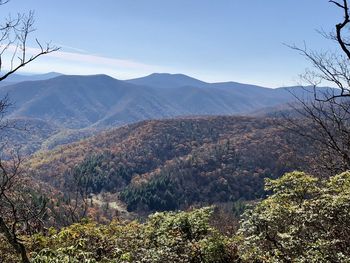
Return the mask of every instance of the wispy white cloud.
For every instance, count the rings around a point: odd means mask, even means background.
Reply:
[[[131,70],[142,71],[148,71],[153,72],[161,70],[162,67],[126,59],[122,59],[107,57],[91,54],[87,54],[84,50],[71,47],[71,49],[75,49],[77,52],[70,52],[61,50],[47,54],[41,58],[49,58],[53,59],[61,64],[64,63],[74,63],[76,68],[80,64],[83,68],[85,67],[96,68],[103,67],[103,68]],[[40,48],[30,47],[26,47],[27,55],[28,56],[34,55],[40,52]],[[16,51],[16,46],[10,46],[7,51],[9,55]]]
[[[130,69],[155,70],[160,67],[153,65],[151,65],[130,60],[121,59],[105,57],[96,55],[76,53],[76,52],[57,51],[46,55],[48,57],[50,57],[73,62],[89,63],[92,65],[101,65],[113,67],[121,67]],[[34,54],[40,51],[39,49],[35,48],[27,48],[28,52]]]
[[[94,54],[87,53],[86,50],[60,45],[58,45],[64,47],[60,50],[41,57],[20,70],[23,72],[30,73],[44,73],[54,71],[66,74],[88,75],[95,74],[106,74],[121,79],[127,79],[147,75],[156,72],[173,72],[170,68],[162,66],[154,65],[149,64],[127,59],[122,59],[102,56]],[[7,51],[7,54],[3,54],[3,67],[5,71],[9,69],[12,56],[16,49],[16,46],[10,46]],[[41,49],[34,47],[27,47],[27,56],[36,55]],[[66,51],[69,49],[73,51]],[[7,66],[5,62],[8,62]]]

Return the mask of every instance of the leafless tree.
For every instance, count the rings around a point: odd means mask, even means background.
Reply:
[[[294,115],[299,115],[298,118],[291,117],[287,118],[291,124],[291,128],[298,133],[309,138],[317,145],[320,154],[319,160],[330,173],[338,172],[350,169],[350,59],[350,42],[349,25],[350,25],[348,0],[328,1],[343,11],[343,18],[339,23],[335,25],[335,30],[329,33],[319,32],[326,38],[335,42],[338,47],[337,51],[318,52],[308,49],[305,44],[302,48],[294,45],[290,47],[298,52],[311,63],[313,70],[307,70],[301,77],[304,83],[306,82],[308,86],[304,88],[304,94],[294,93],[297,103],[292,105]],[[331,88],[321,88],[326,86]]]
[[[16,152],[11,160],[0,160],[0,231],[16,252],[21,256],[22,262],[29,262],[25,247],[20,237],[23,234],[32,234],[33,229],[37,229],[45,212],[45,207],[46,203],[45,199],[35,198],[35,192],[30,188],[31,183],[30,178],[26,176],[24,172],[21,168],[21,164],[22,160]]]
[[[30,183],[29,177],[21,170],[21,159],[18,154],[14,154],[10,159],[4,160],[0,158],[0,233],[20,256],[23,262],[29,262],[25,247],[20,237],[21,234],[30,232],[38,224],[40,224],[40,219],[44,212],[45,204],[44,199],[39,202],[34,198],[34,194],[29,187]],[[59,48],[51,45],[50,43],[42,44],[37,38],[35,41],[37,47],[33,49],[29,48],[28,44],[31,34],[35,31],[34,24],[34,14],[32,11],[27,14],[18,14],[14,17],[10,15],[0,25],[0,81],[2,81],[23,67],[37,59],[39,57],[59,50]],[[9,100],[6,96],[5,98],[0,99],[0,130],[6,129],[8,124],[2,120],[5,113],[10,104]],[[5,5],[10,0],[0,0],[0,6]]]
[[[0,82],[12,74],[41,56],[59,50],[59,48],[51,45],[50,43],[43,44],[37,39],[35,39],[37,46],[35,54],[30,54],[28,45],[29,37],[35,30],[34,25],[34,12],[32,11],[27,14],[19,14],[14,18],[10,16],[5,20],[3,24],[0,24],[0,72],[3,72],[0,76]],[[10,54],[12,58],[6,63],[2,59]],[[0,6],[8,2],[0,2]]]
[[[67,192],[66,190],[68,201],[68,206],[65,211],[67,220],[69,224],[76,223],[80,221],[87,216],[89,206],[88,199],[89,194],[88,187],[88,177],[85,172],[80,169],[76,168],[71,170],[68,175],[66,186]]]

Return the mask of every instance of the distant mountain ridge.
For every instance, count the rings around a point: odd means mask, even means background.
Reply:
[[[49,73],[39,74],[16,74],[18,73],[12,74],[4,80],[8,83],[16,83],[26,81],[33,81],[44,80],[60,76],[62,75],[61,73],[53,72],[47,72]]]
[[[1,87],[14,84],[17,83],[27,81],[33,81],[44,80],[63,75],[61,73],[53,72],[48,72],[50,73],[38,74],[19,74],[15,73],[10,75],[4,80],[0,82],[0,87]]]
[[[291,100],[292,96],[283,89],[270,89],[257,86],[232,82],[218,83],[206,83],[183,75],[159,74],[154,74],[143,78],[125,81],[118,80],[106,75],[94,75],[86,76],[64,75],[48,79],[36,81],[26,81],[3,87],[0,91],[0,97],[8,94],[11,100],[15,102],[15,106],[9,111],[9,117],[14,118],[25,117],[45,120],[66,128],[111,127],[149,119],[157,119],[181,116],[206,115],[222,115],[245,114],[263,108],[285,103]],[[170,83],[166,88],[163,83]]]
[[[40,149],[48,149],[60,144],[75,141],[102,130],[145,120],[171,118],[190,116],[237,115],[245,115],[253,113],[266,112],[266,109],[278,109],[280,105],[288,103],[294,100],[293,95],[285,88],[271,89],[254,85],[243,84],[234,82],[208,83],[180,74],[171,74],[157,73],[141,78],[123,81],[104,75],[62,75],[58,73],[50,73],[34,77],[42,80],[28,80],[0,87],[0,98],[7,95],[14,104],[8,111],[6,117],[27,122],[28,127],[33,127],[31,136],[18,131],[6,135],[7,139],[16,143],[23,143],[30,153]],[[51,129],[46,129],[47,133],[41,133],[39,137],[34,136],[38,131],[33,126],[39,122]],[[299,87],[294,87],[299,94],[303,91]],[[34,143],[36,147],[28,147]],[[27,78],[16,78],[22,80]]]

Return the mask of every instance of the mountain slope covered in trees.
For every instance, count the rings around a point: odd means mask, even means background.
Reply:
[[[182,116],[217,115],[245,115],[251,113],[260,112],[264,109],[275,109],[280,105],[294,100],[293,95],[283,88],[279,89],[271,89],[233,82],[217,83],[208,83],[180,74],[154,74],[141,78],[124,81],[118,80],[105,75],[79,76],[58,75],[56,72],[42,75],[26,76],[14,76],[14,81],[0,89],[0,97],[8,96],[10,102],[15,102],[8,109],[5,117],[14,120],[19,120],[27,126],[25,130],[13,130],[5,135],[10,145],[17,145],[25,149],[21,152],[29,154],[41,149],[50,149],[56,146],[79,140],[102,130],[144,120],[169,118]],[[53,127],[54,131],[44,129],[39,132],[42,139],[38,141],[37,131],[34,127],[38,122]],[[302,89],[295,87],[298,93],[302,92]]]
[[[312,157],[311,146],[302,139],[293,135],[289,130],[277,125],[275,119],[244,117],[223,117],[214,117],[183,118],[154,121],[144,121],[108,131],[91,138],[47,152],[40,153],[29,160],[32,173],[38,178],[63,191],[73,183],[72,178],[77,175],[83,175],[89,193],[97,194],[101,192],[118,193],[130,211],[143,211],[184,209],[192,205],[200,205],[234,201],[241,199],[251,200],[264,196],[263,185],[265,177],[276,178],[289,171],[307,168],[307,159]]]
[[[273,106],[290,101],[292,96],[283,89],[269,89],[261,87],[231,82],[223,83],[207,83],[182,75],[174,75],[155,74],[138,80],[123,81],[117,80],[105,75],[85,76],[60,76],[46,80],[34,81],[27,81],[4,87],[0,91],[0,96],[8,95],[11,101],[16,103],[8,111],[8,117],[36,118],[51,122],[56,125],[69,128],[103,127],[120,125],[148,119],[168,118],[178,116],[244,114],[265,107]],[[166,88],[164,83],[169,83],[170,87]]]

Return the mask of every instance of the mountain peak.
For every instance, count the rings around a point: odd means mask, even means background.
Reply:
[[[160,88],[177,88],[186,86],[201,87],[202,87],[208,83],[206,83],[202,81],[183,74],[177,73],[178,74],[164,73],[153,73],[149,75],[144,77],[128,80],[127,81],[127,82],[138,85],[149,86]]]
[[[145,77],[181,77],[191,79],[196,79],[194,78],[193,78],[187,75],[180,73],[160,73],[154,72],[156,73],[153,73]]]

